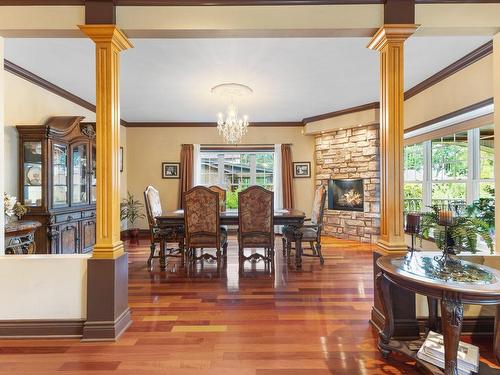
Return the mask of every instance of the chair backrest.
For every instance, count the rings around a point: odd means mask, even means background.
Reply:
[[[223,212],[225,211],[226,207],[226,190],[218,186],[214,185],[209,187],[210,190],[215,192],[219,194],[220,211]]]
[[[148,222],[150,229],[156,225],[156,217],[162,215],[162,208],[159,193],[153,186],[148,186],[144,192],[144,196],[147,215]]]
[[[240,241],[246,237],[254,237],[249,243],[266,243],[269,247],[274,240],[274,224],[273,220],[274,210],[274,193],[259,186],[252,186],[238,194],[239,236]]]
[[[323,219],[326,197],[326,188],[323,184],[316,189],[313,204],[311,219],[311,223],[317,225],[322,225]]]
[[[210,190],[209,188],[202,186],[195,186],[183,194],[183,200],[185,227],[185,238],[187,247],[193,247],[220,248],[220,227],[219,204],[219,194]]]

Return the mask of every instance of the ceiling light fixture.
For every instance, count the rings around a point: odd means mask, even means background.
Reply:
[[[243,136],[247,133],[249,122],[248,116],[244,115],[241,119],[238,114],[238,109],[235,103],[235,98],[241,98],[249,95],[253,93],[253,90],[249,87],[245,85],[236,83],[224,83],[216,86],[211,89],[211,92],[226,99],[229,103],[225,113],[219,113],[217,120],[217,128],[220,135],[222,135],[225,141],[232,144],[240,142]]]

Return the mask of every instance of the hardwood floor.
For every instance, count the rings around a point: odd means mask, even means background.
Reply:
[[[227,265],[218,271],[215,264],[205,263],[189,270],[180,266],[178,259],[170,259],[167,272],[160,272],[157,262],[152,273],[146,270],[146,261],[149,251],[145,241],[139,245],[128,245],[130,266],[129,299],[134,322],[128,331],[115,343],[104,342],[82,343],[77,340],[0,340],[0,374],[79,374],[84,373],[109,374],[229,375],[240,374],[247,375],[400,374],[418,374],[416,370],[401,357],[393,356],[385,361],[376,350],[376,334],[368,323],[373,297],[372,266],[372,246],[346,241],[324,239],[325,266],[320,266],[318,259],[304,258],[302,271],[296,271],[282,262],[281,247],[277,249],[276,272],[272,274],[265,270],[262,262],[254,263],[246,262],[243,274],[239,274],[236,241],[231,238]],[[490,340],[482,343],[481,351],[491,351]]]

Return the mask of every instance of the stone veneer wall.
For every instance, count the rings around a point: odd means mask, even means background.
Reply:
[[[379,153],[379,125],[370,125],[344,130],[333,131],[316,136],[316,185],[327,184],[330,178],[364,178],[364,212],[328,210],[328,198],[325,212],[323,233],[335,237],[373,243],[377,241],[380,230],[380,176]]]

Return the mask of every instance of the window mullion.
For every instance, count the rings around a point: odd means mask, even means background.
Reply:
[[[432,202],[432,146],[431,141],[425,141],[423,144],[423,159],[424,163],[423,168],[423,210],[425,211],[426,207],[431,206]]]
[[[468,130],[468,163],[467,186],[467,203],[470,204],[479,197],[479,182],[480,158],[479,135],[479,128]]]
[[[217,179],[218,183],[221,187],[225,187],[224,178],[224,154],[218,154],[218,177]]]
[[[256,180],[257,182],[256,175],[256,154],[251,154],[250,157],[250,184],[252,185],[256,185]]]

